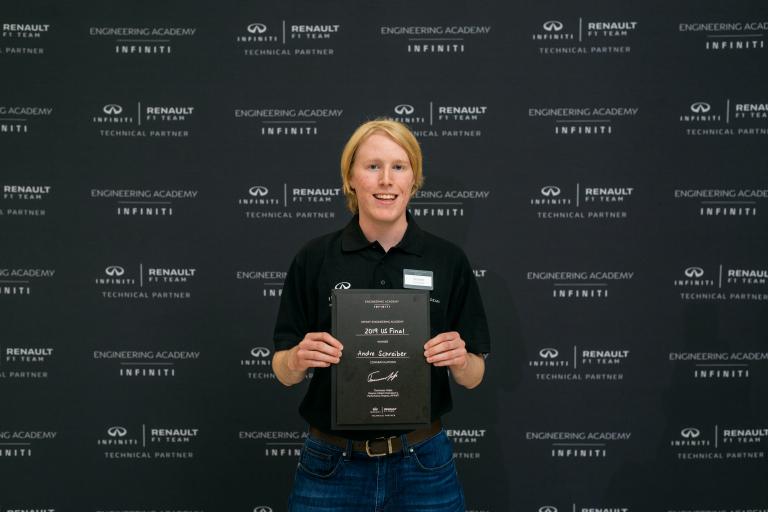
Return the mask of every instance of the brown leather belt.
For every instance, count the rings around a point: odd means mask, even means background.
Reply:
[[[366,454],[370,457],[377,457],[389,455],[397,452],[402,449],[402,440],[399,436],[377,438],[368,440],[352,440],[352,447],[353,451],[361,452]],[[406,439],[409,445],[417,443],[427,439],[439,433],[442,427],[440,420],[436,420],[428,427],[415,430],[406,434]],[[310,425],[309,431],[310,435],[315,438],[336,446],[343,449],[347,448],[348,442],[347,438],[326,433]]]

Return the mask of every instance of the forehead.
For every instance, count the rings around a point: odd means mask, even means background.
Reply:
[[[387,134],[383,132],[374,132],[361,142],[356,153],[358,159],[369,159],[378,158],[397,159],[407,161],[409,160],[408,154],[402,146]]]

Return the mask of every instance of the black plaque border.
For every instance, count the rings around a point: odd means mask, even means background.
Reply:
[[[424,364],[427,365],[428,377],[424,390],[427,409],[427,420],[423,423],[376,423],[370,422],[363,424],[338,424],[337,419],[337,380],[338,376],[337,365],[331,365],[331,429],[336,430],[414,430],[426,427],[431,424],[431,369],[425,359]],[[426,295],[425,308],[426,317],[425,324],[428,328],[427,337],[424,342],[428,341],[430,334],[429,290],[405,289],[341,289],[332,291],[332,335],[336,336],[337,330],[337,296],[351,294],[388,296],[397,295]]]

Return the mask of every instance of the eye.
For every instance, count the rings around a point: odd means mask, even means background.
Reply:
[[[396,164],[393,166],[393,170],[398,171],[402,171],[406,170],[406,169],[405,165],[401,164]]]
[[[368,165],[367,168],[369,170],[375,171],[379,169],[379,165],[375,163],[372,163]]]

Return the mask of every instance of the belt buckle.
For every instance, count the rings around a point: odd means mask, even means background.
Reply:
[[[369,444],[371,440],[365,440],[365,448],[366,454],[370,457],[380,457],[393,454],[392,441],[396,436],[391,436],[389,437],[381,437],[374,439],[374,441],[379,440],[387,440],[387,451],[384,453],[371,453]]]

